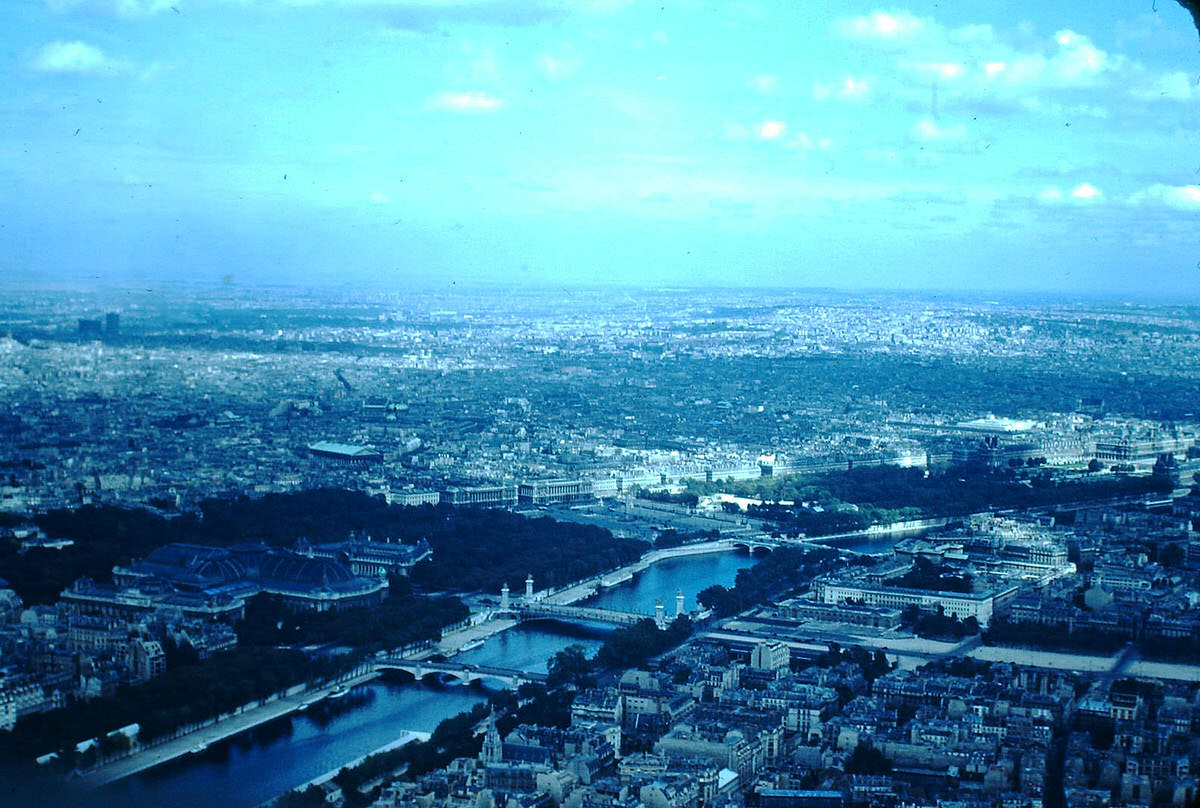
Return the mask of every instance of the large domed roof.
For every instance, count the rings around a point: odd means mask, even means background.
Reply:
[[[216,586],[242,580],[246,575],[246,568],[226,549],[178,543],[174,543],[157,548],[142,560],[131,565],[134,569],[178,584],[198,584],[206,586]]]
[[[272,553],[262,560],[260,566],[260,575],[262,579],[280,583],[292,583],[312,587],[328,586],[335,587],[340,584],[353,584],[359,581],[348,567],[332,559],[316,557],[307,557],[281,553]]]

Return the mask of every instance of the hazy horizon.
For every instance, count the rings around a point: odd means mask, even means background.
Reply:
[[[760,296],[774,294],[791,296],[779,305],[793,305],[804,296],[844,298],[846,302],[883,299],[1011,305],[1074,305],[1119,305],[1188,308],[1200,306],[1200,297],[1148,290],[1052,290],[806,286],[777,286],[598,283],[568,279],[558,282],[505,282],[482,279],[447,283],[417,282],[401,285],[375,281],[346,280],[334,282],[271,279],[224,282],[220,280],[178,278],[144,283],[76,279],[42,283],[0,279],[0,289],[36,295],[48,293],[90,296],[97,311],[107,305],[119,309],[119,297],[185,295],[201,303],[207,300],[249,297],[258,294],[319,298],[330,297],[344,301],[380,302],[409,295],[481,297],[506,294],[543,295],[566,292],[571,295],[619,295],[650,298],[657,295]],[[274,301],[262,299],[264,305]]]

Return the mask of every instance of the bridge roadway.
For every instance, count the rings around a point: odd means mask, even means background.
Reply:
[[[550,603],[543,601],[537,601],[519,605],[515,611],[524,619],[551,618],[573,620],[583,620],[606,623],[621,626],[633,625],[644,619],[653,619],[650,615],[589,607]]]
[[[466,683],[485,678],[497,679],[511,686],[517,686],[527,683],[535,683],[544,684],[547,679],[547,674],[500,667],[443,661],[417,660],[395,656],[378,659],[373,666],[377,670],[401,670],[409,673],[418,679],[434,673],[450,675]]]

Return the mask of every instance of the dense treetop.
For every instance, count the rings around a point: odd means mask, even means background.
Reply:
[[[33,549],[21,556],[14,543],[0,543],[0,576],[12,582],[27,604],[52,602],[79,576],[107,582],[113,565],[142,557],[158,546],[176,541],[221,546],[260,541],[273,546],[290,546],[303,537],[313,543],[343,540],[353,532],[408,542],[427,538],[435,553],[412,572],[415,584],[431,589],[463,591],[497,591],[506,580],[515,588],[531,573],[540,588],[570,581],[635,560],[649,547],[643,542],[614,538],[607,530],[544,518],[532,519],[501,510],[456,509],[449,506],[401,507],[356,491],[317,489],[259,498],[211,499],[200,503],[199,512],[168,518],[146,510],[99,506],[50,511],[34,519],[50,536],[75,539],[75,545],[63,550]]]
[[[854,531],[876,524],[928,517],[956,516],[1000,508],[1029,508],[1170,491],[1174,486],[1164,479],[1149,477],[1119,477],[1060,479],[1044,470],[1027,479],[1018,479],[1009,469],[993,473],[959,466],[927,473],[925,469],[876,466],[816,474],[790,474],[744,481],[691,482],[684,496],[709,494],[719,491],[771,502],[791,502],[796,504],[751,506],[751,514],[780,523],[782,531],[817,536]]]

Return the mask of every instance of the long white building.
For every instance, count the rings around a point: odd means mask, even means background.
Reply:
[[[980,593],[968,593],[922,590],[855,581],[820,579],[815,582],[816,599],[827,604],[855,603],[874,608],[903,609],[913,604],[926,611],[936,611],[940,605],[946,615],[964,620],[968,617],[974,617],[982,627],[987,627],[998,605],[1002,606],[1016,596],[1019,587],[1011,586],[999,591],[991,590]]]

